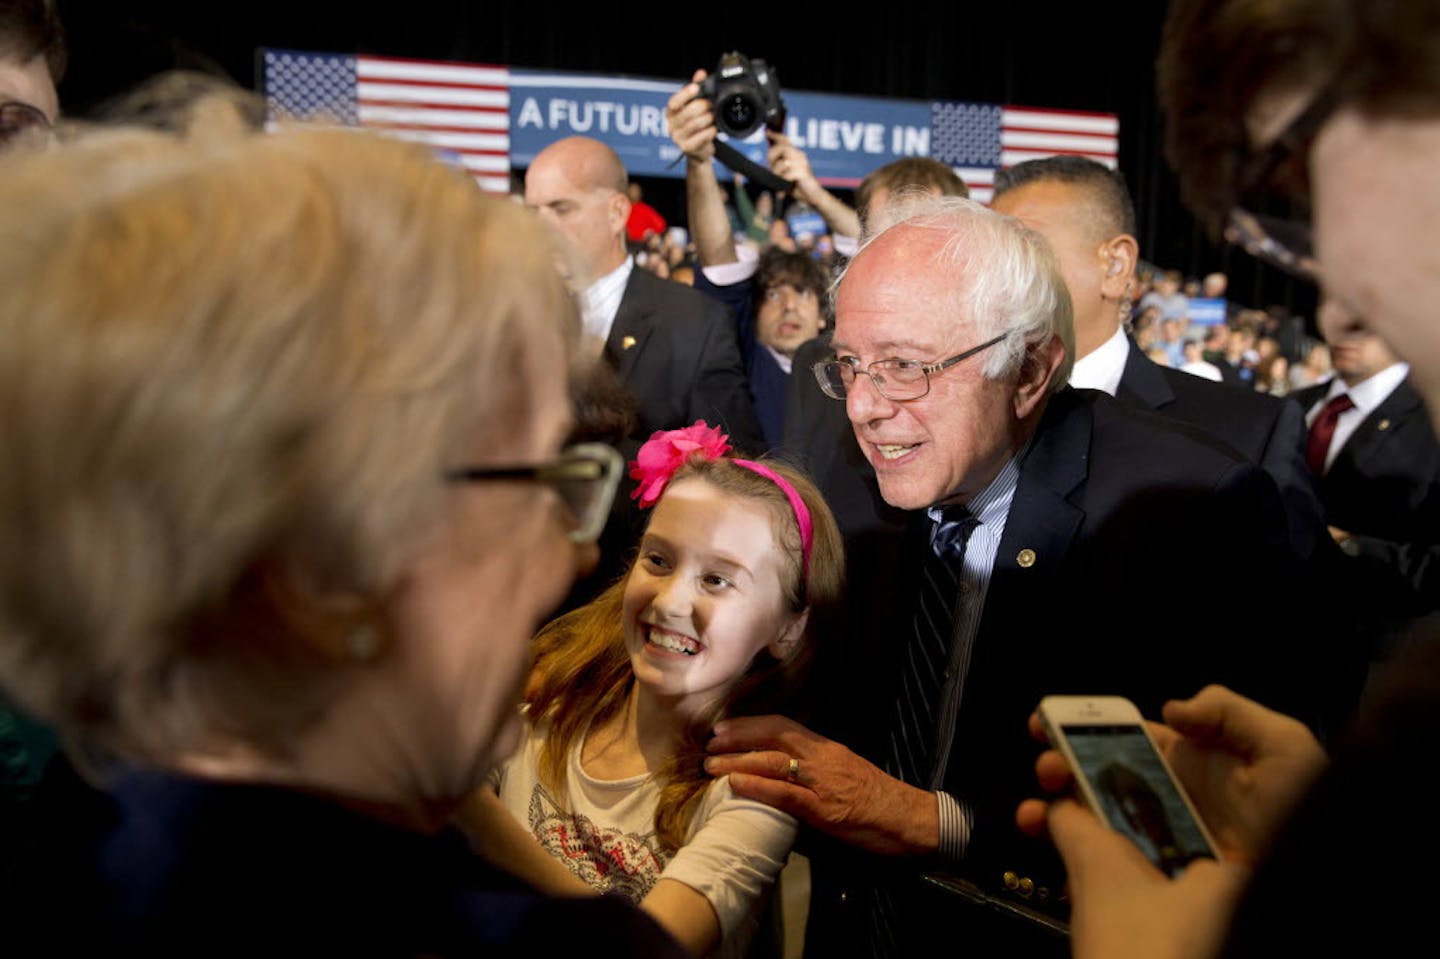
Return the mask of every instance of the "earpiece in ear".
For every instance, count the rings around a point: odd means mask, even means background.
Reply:
[[[1107,276],[1113,276],[1119,274],[1123,268],[1123,264],[1119,259],[1112,257],[1107,272]]]

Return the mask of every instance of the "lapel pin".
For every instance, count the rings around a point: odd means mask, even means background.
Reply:
[[[1028,568],[1034,565],[1037,557],[1035,551],[1029,548],[1025,548],[1020,550],[1016,557],[1016,561],[1019,566],[1023,568]]]
[[[628,335],[622,338],[621,344],[623,350],[628,350],[634,347],[636,343],[636,338]]]
[[[1391,421],[1388,419],[1382,419],[1377,425],[1378,430],[1383,431],[1387,431],[1391,425]]]

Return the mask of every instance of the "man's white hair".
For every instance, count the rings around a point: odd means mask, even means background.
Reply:
[[[870,229],[851,263],[861,259],[869,248],[893,230],[936,230],[946,234],[931,263],[937,274],[954,277],[955,314],[973,323],[976,345],[1007,332],[1011,334],[988,351],[983,368],[984,376],[998,378],[1012,374],[1030,353],[1058,336],[1065,346],[1065,359],[1051,381],[1051,393],[1063,387],[1068,381],[1075,354],[1072,305],[1059,263],[1044,238],[1010,217],[999,214],[968,198],[912,193],[900,193],[872,215]],[[832,284],[832,295],[838,294],[849,267]]]

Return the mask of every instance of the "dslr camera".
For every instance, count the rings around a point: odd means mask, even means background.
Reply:
[[[718,130],[733,138],[744,139],[763,124],[778,133],[782,130],[786,112],[775,70],[760,59],[752,60],[737,51],[722,55],[716,68],[701,84],[701,95],[712,103]]]

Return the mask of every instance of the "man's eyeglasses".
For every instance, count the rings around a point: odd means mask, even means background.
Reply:
[[[17,101],[8,101],[0,104],[0,147],[4,147],[9,141],[32,129],[50,129],[51,123],[44,113],[29,104]]]
[[[513,480],[539,482],[553,486],[570,514],[573,525],[568,537],[576,543],[594,542],[604,527],[623,472],[623,458],[611,447],[596,442],[567,447],[555,461],[529,466],[462,467],[446,472],[446,479],[451,482],[479,482],[495,480]]]
[[[1318,264],[1314,256],[1310,216],[1309,152],[1315,138],[1340,103],[1339,88],[1333,85],[1322,91],[1274,141],[1242,163],[1225,233],[1226,238],[1257,258],[1303,279],[1318,283]],[[1278,194],[1291,202],[1292,210],[1290,216],[1275,216],[1259,212],[1267,198]]]
[[[862,368],[857,357],[849,357],[816,363],[812,368],[817,381],[825,394],[835,399],[844,400],[852,388],[857,376],[864,375],[869,377],[877,390],[884,397],[895,402],[918,399],[927,395],[930,389],[930,377],[984,351],[1009,336],[1010,330],[987,341],[949,358],[932,364],[926,364],[913,360],[894,358],[878,360]]]

